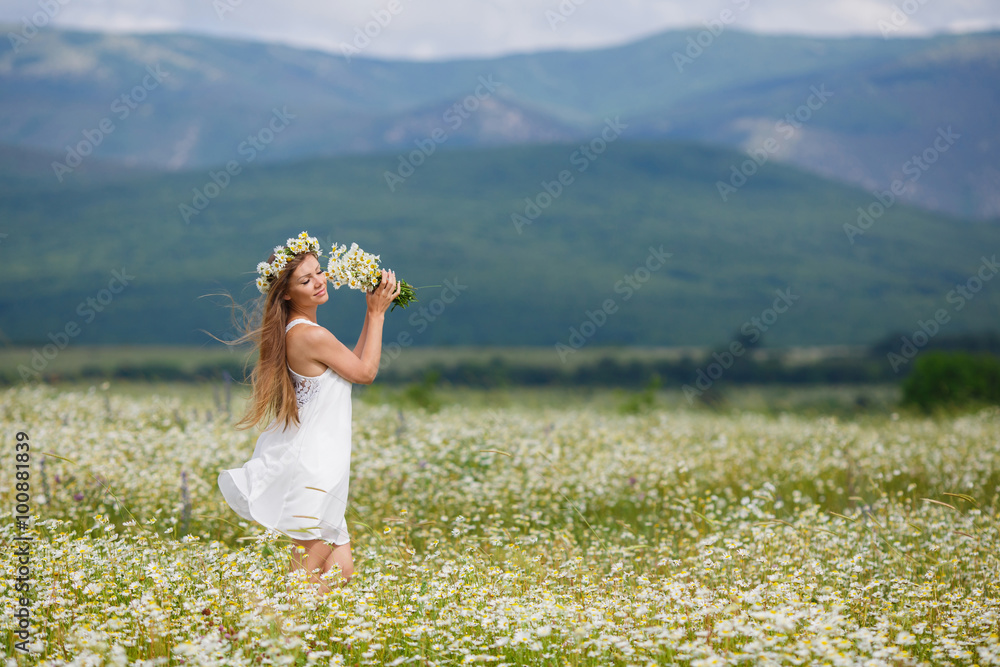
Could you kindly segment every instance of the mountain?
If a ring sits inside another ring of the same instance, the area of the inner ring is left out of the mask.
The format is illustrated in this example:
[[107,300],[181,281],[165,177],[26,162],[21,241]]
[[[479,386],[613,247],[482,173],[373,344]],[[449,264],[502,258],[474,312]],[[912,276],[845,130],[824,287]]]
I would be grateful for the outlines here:
[[[324,244],[357,242],[419,289],[419,303],[387,315],[386,344],[552,345],[560,344],[715,345],[742,331],[770,346],[869,343],[897,330],[911,335],[944,311],[937,327],[951,334],[995,328],[1000,291],[994,283],[972,283],[990,273],[1000,231],[996,222],[957,219],[894,202],[885,207],[867,192],[779,164],[768,164],[723,200],[717,183],[746,157],[732,150],[688,142],[625,140],[628,128],[606,128],[604,146],[592,142],[434,151],[402,176],[397,154],[320,158],[277,164],[234,160],[232,172],[216,167],[166,174],[134,173],[122,178],[56,184],[46,173],[17,189],[0,189],[0,257],[0,319],[4,341],[37,346],[77,343],[186,343],[216,345],[201,329],[227,339],[233,335],[225,297],[200,297],[226,290],[243,303],[256,296],[254,267],[276,245],[306,229]],[[346,341],[356,335],[365,304],[361,294],[340,289],[320,312],[321,321]],[[976,291],[956,297],[958,286]]]
[[[992,115],[1000,105],[1000,33],[945,35],[917,39],[833,38],[752,35],[725,27],[717,36],[708,31],[671,31],[619,47],[579,51],[560,51],[441,62],[384,61],[267,44],[181,34],[126,35],[44,30],[19,48],[0,52],[0,86],[13,93],[0,98],[0,144],[56,153],[67,166],[51,171],[55,183],[76,178],[74,148],[92,152],[81,164],[99,159],[123,165],[176,171],[220,165],[241,158],[240,146],[257,139],[256,159],[269,162],[348,154],[408,153],[437,134],[436,150],[591,140],[609,117],[628,124],[627,140],[674,138],[752,152],[872,191],[889,191],[895,183],[903,201],[962,217],[990,218],[1000,215],[1000,173],[997,154],[1000,130]],[[956,137],[945,152],[934,149],[939,130]],[[280,135],[267,127],[277,112],[289,119]]]

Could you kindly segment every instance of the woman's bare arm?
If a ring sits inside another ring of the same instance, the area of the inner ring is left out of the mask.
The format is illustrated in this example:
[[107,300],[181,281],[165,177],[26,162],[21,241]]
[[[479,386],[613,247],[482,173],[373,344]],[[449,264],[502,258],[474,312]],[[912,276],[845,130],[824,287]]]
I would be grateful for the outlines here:
[[324,364],[350,382],[360,384],[369,384],[374,381],[380,362],[383,326],[385,314],[392,302],[399,294],[401,287],[396,281],[394,272],[383,270],[381,283],[373,291],[366,294],[367,310],[361,336],[358,344],[353,351],[348,348],[327,330],[317,327],[310,327],[311,331],[303,332],[305,342],[311,352],[312,358]]
[[349,382],[357,384],[372,384],[377,373],[380,360],[382,331],[385,313],[377,313],[371,315],[370,322],[366,322],[366,338],[363,342],[363,352],[359,356],[323,327],[310,327],[299,335],[304,349],[308,350],[311,358],[325,365]]
[[357,343],[354,349],[354,353],[359,359],[362,355],[365,347],[367,333],[369,325],[369,314],[367,311],[366,313],[362,329]]

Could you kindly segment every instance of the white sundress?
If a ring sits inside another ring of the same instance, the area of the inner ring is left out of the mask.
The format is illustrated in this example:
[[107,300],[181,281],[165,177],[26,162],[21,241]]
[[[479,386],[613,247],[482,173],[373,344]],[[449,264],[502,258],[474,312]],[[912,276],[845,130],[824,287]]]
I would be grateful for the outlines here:
[[[251,459],[241,467],[221,472],[218,479],[220,490],[228,503],[239,516],[296,539],[320,539],[340,546],[350,541],[345,515],[348,499],[352,427],[351,392],[352,384],[328,368],[319,376],[302,376],[288,368],[294,382],[298,407],[299,425],[286,428],[274,421],[260,434]],[[299,323],[320,326],[305,319],[295,319],[286,325],[286,332]]]

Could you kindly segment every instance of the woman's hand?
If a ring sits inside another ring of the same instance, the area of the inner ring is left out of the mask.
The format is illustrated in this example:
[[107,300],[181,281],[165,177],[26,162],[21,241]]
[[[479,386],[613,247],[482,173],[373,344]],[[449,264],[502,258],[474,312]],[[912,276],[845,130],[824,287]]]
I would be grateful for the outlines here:
[[381,280],[378,286],[372,291],[366,292],[367,309],[369,313],[384,314],[391,305],[393,301],[400,293],[401,285],[396,279],[394,271],[383,269],[381,271]]

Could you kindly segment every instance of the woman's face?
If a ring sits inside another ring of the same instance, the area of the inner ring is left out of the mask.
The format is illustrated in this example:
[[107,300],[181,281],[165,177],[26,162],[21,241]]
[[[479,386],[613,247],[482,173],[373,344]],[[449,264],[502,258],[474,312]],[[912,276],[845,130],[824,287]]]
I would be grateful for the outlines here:
[[316,257],[310,253],[295,269],[289,281],[287,292],[284,298],[291,300],[294,305],[304,308],[313,307],[326,302],[328,298],[327,287],[327,278]]

